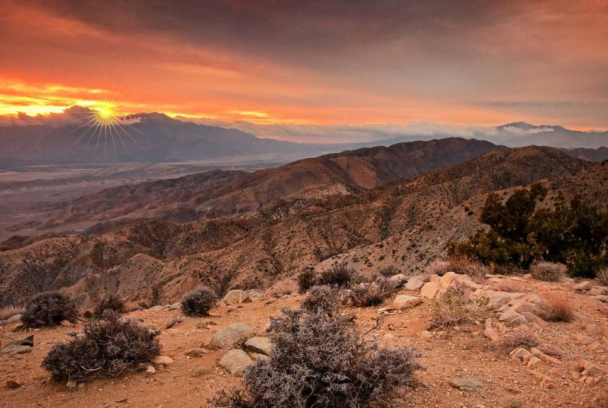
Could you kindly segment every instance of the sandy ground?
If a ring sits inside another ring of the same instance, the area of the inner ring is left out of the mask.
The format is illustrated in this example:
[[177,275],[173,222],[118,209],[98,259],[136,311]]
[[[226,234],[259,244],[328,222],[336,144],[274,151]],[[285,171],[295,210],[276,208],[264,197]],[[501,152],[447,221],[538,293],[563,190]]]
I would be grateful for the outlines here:
[[[541,347],[548,348],[562,355],[563,366],[553,366],[544,362],[535,369],[546,374],[554,367],[550,375],[555,387],[547,389],[528,371],[522,362],[511,360],[507,354],[497,352],[483,333],[483,324],[428,332],[430,307],[428,302],[414,308],[387,317],[381,329],[373,333],[378,340],[392,347],[415,346],[427,371],[417,373],[420,385],[415,391],[407,390],[395,406],[412,407],[603,407],[600,398],[608,392],[607,377],[598,385],[587,385],[574,380],[569,372],[576,371],[581,360],[589,360],[599,364],[608,364],[608,356],[604,350],[594,351],[579,341],[574,335],[582,335],[608,347],[607,324],[608,307],[594,296],[576,292],[566,285],[525,282],[525,289],[542,295],[548,292],[557,292],[568,298],[574,307],[600,328],[601,334],[587,332],[580,323],[552,323],[536,332]],[[296,307],[304,297],[292,294],[267,306],[266,300],[256,300],[229,311],[225,305],[212,310],[212,319],[218,325],[200,329],[196,328],[197,318],[187,318],[161,334],[162,355],[170,356],[175,362],[166,368],[159,368],[152,377],[137,372],[113,379],[91,381],[81,391],[69,391],[64,384],[53,383],[39,364],[54,343],[71,339],[69,333],[81,330],[81,322],[74,328],[58,327],[34,331],[35,347],[30,354],[11,356],[0,354],[0,407],[169,407],[192,408],[199,407],[219,389],[238,385],[239,381],[217,365],[222,351],[210,351],[201,358],[189,358],[184,355],[185,350],[206,344],[217,331],[233,323],[239,322],[251,325],[262,335],[270,317],[278,315],[282,307]],[[128,317],[140,319],[163,330],[172,317],[182,316],[178,310],[144,310],[130,313]],[[454,376],[474,377],[486,381],[484,389],[474,392],[463,392],[449,385]],[[372,327],[378,315],[379,308],[352,309],[357,313],[359,327],[363,330]],[[2,343],[26,334],[10,332],[12,326],[5,326],[0,333]],[[25,385],[15,390],[5,388],[6,380],[15,380]],[[521,405],[505,405],[516,400]],[[197,371],[204,375],[192,376]]]

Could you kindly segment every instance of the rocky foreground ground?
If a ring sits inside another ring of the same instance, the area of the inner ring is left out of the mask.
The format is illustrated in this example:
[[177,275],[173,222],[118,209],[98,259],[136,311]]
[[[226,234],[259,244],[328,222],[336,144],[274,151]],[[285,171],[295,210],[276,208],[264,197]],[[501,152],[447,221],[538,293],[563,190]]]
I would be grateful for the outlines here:
[[[357,314],[359,329],[366,331],[374,326],[380,316],[383,325],[370,335],[391,347],[415,346],[426,369],[416,374],[420,385],[416,390],[407,390],[395,399],[395,407],[608,407],[608,289],[594,282],[565,280],[553,283],[536,281],[530,277],[507,277],[488,275],[484,282],[475,282],[466,276],[447,272],[443,277],[433,276],[425,281],[412,278],[396,296],[377,307],[348,309]],[[180,313],[178,304],[130,312],[126,317],[136,319],[161,331],[162,356],[140,372],[106,380],[97,380],[82,384],[56,384],[39,365],[54,343],[68,340],[82,330],[82,322],[26,332],[18,331],[19,322],[14,318],[0,323],[0,407],[199,407],[218,390],[239,385],[241,371],[256,359],[265,359],[272,348],[265,332],[270,317],[279,315],[283,307],[298,307],[304,295],[285,295],[277,299],[268,297],[258,291],[248,292],[233,291],[207,318],[188,318]],[[455,284],[467,285],[474,296],[488,300],[494,311],[477,321],[448,328],[433,328],[431,322],[432,300]],[[538,308],[545,298],[556,296],[567,301],[575,310],[573,322],[547,322],[539,317]],[[535,347],[517,347],[505,349],[503,339],[518,333],[530,333],[538,343]]]

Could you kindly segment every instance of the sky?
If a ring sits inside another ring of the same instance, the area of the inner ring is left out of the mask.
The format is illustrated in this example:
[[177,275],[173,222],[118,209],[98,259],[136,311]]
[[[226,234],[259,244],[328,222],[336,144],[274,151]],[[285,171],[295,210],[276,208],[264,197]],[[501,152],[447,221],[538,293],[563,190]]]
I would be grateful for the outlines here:
[[451,1],[425,0],[391,0],[257,1],[69,0],[60,1],[0,0],[0,116],[20,120],[28,116],[60,114],[73,105],[96,108],[109,106],[118,113],[157,112],[220,123],[245,122],[279,129],[283,126],[411,126],[421,122],[455,127],[494,126],[516,121],[563,126],[579,130],[608,129],[608,1],[467,0]]

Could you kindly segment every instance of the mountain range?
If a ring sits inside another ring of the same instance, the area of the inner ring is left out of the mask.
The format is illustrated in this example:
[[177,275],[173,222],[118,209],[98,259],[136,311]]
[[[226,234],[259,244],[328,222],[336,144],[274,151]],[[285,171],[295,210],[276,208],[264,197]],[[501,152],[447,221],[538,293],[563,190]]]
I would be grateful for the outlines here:
[[[476,140],[450,139],[352,151],[296,162],[281,168],[250,173],[207,173],[177,180],[150,183],[105,191],[97,199],[86,197],[64,208],[47,209],[52,213],[77,214],[87,208],[115,201],[118,208],[136,208],[140,199],[151,196],[141,204],[164,208],[173,201],[192,204],[194,218],[176,221],[153,215],[144,220],[135,209],[129,222],[121,225],[120,217],[109,216],[109,226],[100,226],[84,234],[53,235],[48,233],[26,239],[15,237],[3,243],[0,257],[0,305],[18,304],[40,290],[59,289],[74,295],[82,307],[87,307],[106,294],[115,293],[130,301],[149,300],[153,290],[162,290],[163,302],[176,300],[186,291],[202,283],[215,287],[225,285],[235,288],[264,288],[279,280],[292,277],[305,267],[321,269],[339,260],[347,261],[368,276],[381,267],[393,266],[405,273],[417,272],[444,253],[448,241],[465,238],[480,226],[477,216],[488,192],[498,191],[507,194],[510,189],[541,181],[550,188],[549,202],[559,191],[569,196],[575,193],[602,200],[608,195],[608,164],[579,159],[555,148],[539,147],[507,148]],[[110,204],[100,213],[112,214],[116,209]]]

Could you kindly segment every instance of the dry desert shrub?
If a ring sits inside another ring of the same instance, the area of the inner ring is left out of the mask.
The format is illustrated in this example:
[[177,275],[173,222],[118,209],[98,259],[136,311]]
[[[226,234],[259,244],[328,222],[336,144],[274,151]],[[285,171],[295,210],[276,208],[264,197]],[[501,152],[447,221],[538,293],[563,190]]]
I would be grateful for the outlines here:
[[539,262],[531,265],[530,271],[533,277],[539,280],[546,281],[558,281],[566,276],[567,270],[567,266],[559,263],[545,262]]
[[350,295],[350,300],[353,306],[360,307],[370,307],[379,305],[387,298],[397,291],[398,283],[387,278],[379,276],[376,281],[370,284],[360,284],[351,288]]
[[271,297],[275,297],[277,298],[286,295],[297,293],[299,288],[297,283],[292,279],[288,278],[277,282],[268,289],[267,294]]
[[603,268],[597,272],[597,278],[600,284],[604,286],[608,286],[608,268]]
[[197,289],[185,295],[181,302],[181,307],[182,313],[188,316],[208,316],[211,309],[216,305],[218,298],[215,291],[205,286],[202,286]]
[[343,313],[336,302],[329,310],[318,309],[314,311],[284,309],[281,317],[271,318],[270,331],[274,349],[268,361],[258,361],[247,369],[243,378],[244,390],[221,393],[208,403],[210,407],[243,408],[275,408],[344,407],[361,408],[371,406],[390,406],[390,399],[393,393],[415,385],[414,372],[421,369],[415,352],[410,348],[390,349],[380,346],[374,341],[368,340],[357,331],[354,316]]
[[539,311],[540,317],[548,321],[559,322],[571,322],[574,318],[574,310],[570,302],[566,297],[555,294],[551,294],[546,296],[540,306]]
[[95,307],[92,313],[95,318],[101,318],[105,310],[112,310],[120,314],[126,313],[127,309],[125,303],[119,296],[115,295],[108,295],[101,300]]
[[495,343],[495,348],[502,353],[508,353],[517,348],[522,347],[528,349],[538,346],[539,342],[533,334],[522,331],[510,333],[501,338],[498,342]]
[[349,266],[345,262],[341,262],[334,265],[321,273],[318,282],[321,285],[326,285],[335,286],[341,288],[347,288],[354,284],[361,282],[361,277],[355,269]]
[[451,271],[451,263],[447,261],[441,260],[436,260],[426,267],[425,272],[428,275],[437,275],[442,276],[446,273]]
[[299,290],[299,293],[305,293],[316,284],[316,276],[315,272],[313,268],[306,268],[301,271],[297,278]]
[[323,285],[319,286],[314,286],[307,292],[307,296],[302,302],[300,308],[311,313],[322,311],[329,313],[333,310],[340,301],[341,296],[340,291],[328,285]]
[[393,265],[392,265],[381,268],[379,271],[379,275],[388,278],[392,277],[392,276],[400,274],[401,272],[398,268]]
[[58,325],[65,320],[75,323],[79,315],[75,305],[69,297],[58,292],[45,292],[37,295],[33,298],[27,306],[22,316],[21,320],[25,327],[30,328],[37,328]]
[[8,319],[13,316],[18,314],[22,314],[24,312],[24,308],[15,306],[5,306],[1,308],[0,309],[0,320],[4,320]]
[[158,338],[159,332],[153,332],[143,327],[136,320],[122,320],[120,315],[107,309],[100,320],[92,320],[87,322],[84,327],[84,336],[78,337],[67,343],[58,343],[49,352],[42,362],[42,367],[50,372],[53,380],[63,382],[71,380],[78,381],[83,381],[94,378],[109,378],[140,369],[160,354],[161,347]]
[[488,297],[472,297],[469,289],[461,285],[456,285],[449,288],[431,303],[431,319],[432,327],[451,327],[463,323],[472,322],[485,319],[490,314],[490,303]]
[[472,260],[471,258],[465,257],[451,257],[450,260],[450,270],[458,274],[462,274],[470,276],[474,282],[481,284],[485,282],[486,278],[486,274],[490,273],[490,268],[477,261]]

